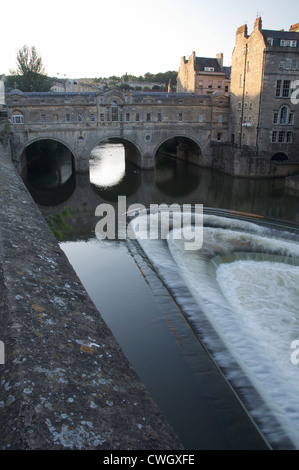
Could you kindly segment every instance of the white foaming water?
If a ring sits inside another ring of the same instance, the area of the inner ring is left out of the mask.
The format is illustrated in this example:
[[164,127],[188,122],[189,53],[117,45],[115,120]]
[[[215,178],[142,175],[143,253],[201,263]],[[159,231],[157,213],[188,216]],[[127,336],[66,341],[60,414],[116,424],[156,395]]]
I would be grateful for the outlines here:
[[[251,399],[249,386],[248,395],[249,411],[258,422],[262,430],[274,447],[287,435],[297,449],[299,446],[299,366],[291,363],[291,342],[299,338],[299,243],[293,234],[242,220],[209,215],[204,217],[204,242],[202,248],[196,251],[185,251],[184,246],[184,238],[172,237],[171,230],[167,244],[161,240],[141,239],[139,242],[152,264],[179,301],[190,322],[196,330],[218,364],[225,369],[228,380],[244,391],[243,377],[245,376],[267,405],[265,408]],[[189,300],[183,292],[187,287],[190,294]],[[190,308],[191,296],[195,305]],[[272,422],[279,422],[278,426]],[[208,323],[212,328],[206,327]]]
[[261,346],[278,367],[284,376],[290,379],[299,392],[299,371],[290,360],[290,346],[293,340],[299,338],[299,312],[298,308],[299,294],[299,267],[280,263],[248,261],[239,260],[232,263],[222,264],[217,268],[217,280],[219,285],[232,307],[235,313],[242,321],[244,325],[259,342]]

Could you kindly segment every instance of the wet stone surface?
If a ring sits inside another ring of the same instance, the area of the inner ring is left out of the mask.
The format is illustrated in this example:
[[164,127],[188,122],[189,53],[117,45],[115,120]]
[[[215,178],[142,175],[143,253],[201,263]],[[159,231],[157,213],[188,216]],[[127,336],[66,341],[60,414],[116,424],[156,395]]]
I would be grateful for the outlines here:
[[176,435],[146,392],[145,388],[128,362],[109,329],[104,322],[55,239],[17,173],[3,147],[0,146],[0,197],[0,339],[5,344],[5,364],[0,366],[0,449],[149,449],[182,449],[181,445]]

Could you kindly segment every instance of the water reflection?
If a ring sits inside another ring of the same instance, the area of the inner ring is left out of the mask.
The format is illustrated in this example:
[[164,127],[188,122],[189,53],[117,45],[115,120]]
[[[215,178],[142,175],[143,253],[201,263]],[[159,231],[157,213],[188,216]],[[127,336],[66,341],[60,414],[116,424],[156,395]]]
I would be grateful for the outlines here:
[[[98,205],[107,202],[115,206],[116,212],[118,196],[126,196],[128,205],[138,202],[148,207],[152,204],[166,203],[191,204],[202,204],[207,207],[250,213],[263,217],[275,218],[293,223],[299,223],[299,214],[298,195],[284,187],[284,179],[262,180],[235,178],[211,169],[198,167],[194,165],[175,161],[164,156],[157,163],[155,171],[141,170],[125,160],[125,171],[124,166],[123,152],[113,144],[113,148],[117,150],[117,156],[112,156],[107,147],[104,155],[101,148],[101,156],[91,159],[91,167],[90,174],[73,174],[64,184],[51,187],[43,184],[44,172],[33,175],[27,185],[35,200],[39,205],[42,213],[48,215],[51,207],[56,214],[66,205],[71,206],[73,231],[69,235],[70,239],[82,238],[82,227],[84,227],[84,236],[93,237],[96,223],[95,210]],[[65,170],[63,163],[59,178],[54,170],[55,181],[61,180]],[[96,161],[103,170],[102,176]]]
[[140,184],[140,171],[133,165],[129,162],[125,160],[125,150],[122,144],[108,143],[110,144],[104,144],[95,148],[90,155],[90,178],[91,188],[95,194],[110,202],[117,201],[119,195],[127,196],[132,195],[137,191]]
[[71,152],[61,144],[45,141],[35,143],[39,145],[33,144],[26,149],[26,156],[27,164],[25,173],[23,175],[23,179],[32,196],[37,203],[44,206],[53,206],[65,203],[70,198],[74,191],[76,186],[76,180],[73,168],[73,158]]
[[106,188],[110,188],[120,183],[125,176],[125,152],[122,144],[102,144],[93,149],[90,156],[90,182],[98,187]]
[[197,167],[189,164],[185,161],[170,157],[161,153],[156,155],[155,180],[155,184],[162,192],[162,193],[171,197],[179,198],[192,193],[196,187],[198,187],[200,180],[200,172]]

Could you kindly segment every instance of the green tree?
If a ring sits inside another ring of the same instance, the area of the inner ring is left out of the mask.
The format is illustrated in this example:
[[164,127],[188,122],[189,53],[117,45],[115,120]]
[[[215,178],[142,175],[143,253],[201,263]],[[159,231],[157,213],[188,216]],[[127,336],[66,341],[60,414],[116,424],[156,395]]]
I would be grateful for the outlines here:
[[8,77],[8,88],[16,88],[24,92],[41,91],[49,91],[53,83],[53,79],[47,76],[43,64],[42,59],[33,45],[31,48],[25,44],[17,53],[17,65],[16,70],[11,71],[12,75]]

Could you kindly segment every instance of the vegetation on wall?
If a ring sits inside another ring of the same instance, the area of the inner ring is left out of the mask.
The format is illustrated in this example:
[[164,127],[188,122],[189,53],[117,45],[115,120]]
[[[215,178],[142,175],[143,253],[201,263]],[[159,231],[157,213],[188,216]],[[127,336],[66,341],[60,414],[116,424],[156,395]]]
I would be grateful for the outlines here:
[[71,208],[70,206],[66,206],[60,213],[53,215],[45,216],[45,219],[56,239],[61,241],[65,239],[66,233],[72,230],[72,226],[71,225],[67,223],[66,219],[70,218],[71,216]]

